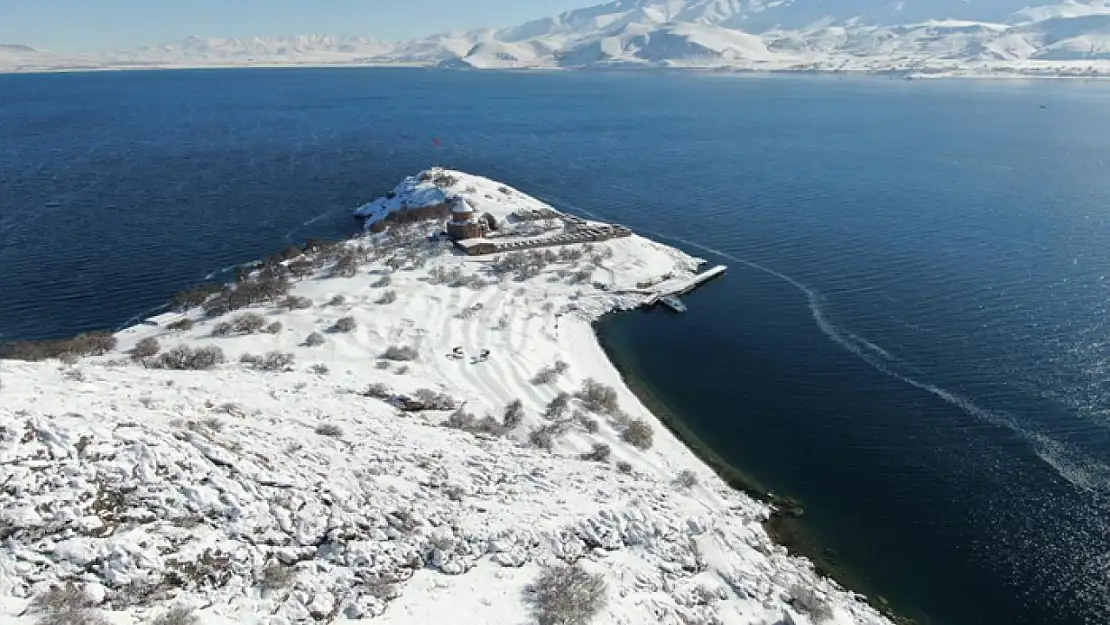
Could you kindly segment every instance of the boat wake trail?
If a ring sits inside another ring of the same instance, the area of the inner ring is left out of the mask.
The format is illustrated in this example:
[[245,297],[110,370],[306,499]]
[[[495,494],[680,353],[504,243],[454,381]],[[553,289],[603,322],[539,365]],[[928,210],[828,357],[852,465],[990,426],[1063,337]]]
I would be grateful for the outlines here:
[[335,213],[340,210],[344,210],[346,209],[333,208],[310,219],[286,233],[282,236],[282,240],[292,243],[292,236],[301,229],[312,225]]

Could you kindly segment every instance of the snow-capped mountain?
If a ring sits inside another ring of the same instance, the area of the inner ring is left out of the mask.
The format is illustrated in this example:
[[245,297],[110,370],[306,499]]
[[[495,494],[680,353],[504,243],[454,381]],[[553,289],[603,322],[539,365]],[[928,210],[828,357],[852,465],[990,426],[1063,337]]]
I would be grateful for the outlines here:
[[230,39],[191,38],[174,43],[109,54],[78,57],[0,48],[0,68],[12,71],[99,65],[103,67],[334,64],[413,64],[460,68],[625,67],[675,67],[774,71],[882,71],[961,74],[1010,73],[1065,75],[1110,75],[1110,0],[1073,0],[1032,7],[1025,0],[711,0],[620,0],[506,28],[446,33],[398,43],[324,36]]

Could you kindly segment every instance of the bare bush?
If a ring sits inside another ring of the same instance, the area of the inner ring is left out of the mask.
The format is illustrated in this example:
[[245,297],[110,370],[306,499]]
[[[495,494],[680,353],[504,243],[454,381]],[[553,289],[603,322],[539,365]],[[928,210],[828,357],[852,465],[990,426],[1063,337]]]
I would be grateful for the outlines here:
[[402,362],[413,361],[418,358],[419,353],[414,347],[404,346],[406,347],[391,346],[380,356],[387,360]]
[[317,375],[327,375],[330,371],[329,367],[322,363],[317,363],[310,368],[311,372]]
[[595,443],[592,447],[591,451],[581,454],[581,459],[589,461],[600,462],[608,462],[611,454],[611,449],[609,445],[604,443]]
[[282,265],[278,264],[265,267],[237,284],[225,286],[217,293],[213,295],[204,302],[205,314],[210,317],[218,317],[228,312],[241,309],[259,303],[274,301],[287,295],[291,285],[288,277],[289,271]]
[[268,565],[263,569],[259,578],[259,586],[265,590],[270,591],[283,590],[291,586],[295,580],[296,576],[296,568],[287,566],[275,561]]
[[298,279],[302,279],[312,274],[316,268],[315,264],[312,259],[305,258],[301,258],[288,263],[288,268],[291,274]]
[[348,248],[343,248],[338,254],[335,263],[332,268],[331,275],[334,277],[342,277],[349,278],[354,277],[357,273],[362,260],[356,251]]
[[421,405],[421,410],[434,410],[438,411],[455,410],[458,406],[458,402],[450,396],[444,393],[435,391],[428,389],[421,389],[415,392],[415,400]]
[[616,464],[617,469],[622,473],[629,474],[634,470],[632,464],[626,461],[618,461]]
[[187,346],[179,346],[167,352],[163,352],[155,358],[149,359],[146,363],[150,368],[177,370],[208,370],[226,362],[226,357],[220,347],[210,346],[194,349]]
[[283,300],[282,305],[291,310],[301,310],[311,308],[313,304],[313,302],[310,298],[302,296],[290,295]]
[[345,304],[347,300],[345,296],[341,294],[337,294],[331,298],[328,303],[329,306],[340,306]]
[[349,316],[338,319],[330,329],[331,333],[348,333],[354,331],[357,327],[357,322],[353,317]]
[[600,425],[598,421],[589,417],[585,414],[581,413],[576,413],[575,418],[578,422],[587,432],[587,433],[594,434],[598,433],[600,429]]
[[622,434],[622,439],[632,445],[642,450],[651,448],[653,441],[653,430],[645,420],[637,419],[630,422]]
[[576,396],[586,408],[592,412],[604,414],[617,414],[620,410],[618,397],[615,389],[591,379],[587,379],[583,383],[582,387]]
[[390,286],[392,282],[391,276],[387,275],[382,275],[378,280],[371,284],[372,287],[377,288],[384,288]]
[[526,590],[525,599],[538,625],[587,625],[606,606],[608,589],[603,576],[588,573],[579,564],[570,566],[562,565],[545,567],[538,578]]
[[212,335],[218,337],[223,337],[253,334],[263,330],[266,326],[266,318],[260,314],[256,313],[243,313],[231,320],[217,324],[212,331]]
[[821,599],[812,588],[800,584],[796,584],[790,588],[789,592],[792,605],[801,612],[811,615],[816,623],[820,623],[832,619],[834,615],[829,604]]
[[397,294],[394,290],[390,290],[385,292],[377,302],[377,303],[381,305],[385,305],[390,304],[396,302],[397,298]]
[[240,359],[241,363],[248,365],[257,370],[269,372],[278,372],[290,370],[295,359],[294,355],[288,352],[272,351],[264,355],[249,354],[243,354]]
[[147,337],[140,340],[130,351],[131,360],[142,360],[156,355],[161,349],[160,345],[157,339],[153,337]]
[[167,329],[175,331],[189,331],[195,326],[194,322],[188,318],[184,318],[166,325]]
[[171,298],[169,305],[171,309],[182,312],[189,309],[202,305],[207,299],[221,290],[221,285],[213,283],[206,283],[185,290],[175,294]]
[[39,361],[54,358],[59,358],[68,354],[75,357],[94,356],[101,356],[115,349],[117,340],[111,332],[97,332],[83,333],[69,339],[38,341],[20,341],[8,343],[0,347],[0,359],[5,359],[31,361]]
[[304,342],[304,345],[308,347],[314,347],[322,345],[326,342],[324,337],[319,333],[314,332],[307,337]]
[[506,430],[512,430],[521,424],[525,415],[522,401],[516,398],[506,406],[503,417],[503,424]]
[[394,394],[388,386],[382,383],[375,383],[368,386],[367,389],[360,393],[362,396],[386,401],[392,398]]
[[267,326],[264,331],[269,334],[279,334],[283,329],[283,325],[280,321],[275,321]]
[[567,393],[561,392],[545,407],[544,417],[550,420],[558,419],[564,415],[569,408],[571,396]]
[[39,616],[37,620],[38,625],[106,625],[106,621],[99,617],[94,610],[96,603],[87,593],[71,581],[63,585],[53,587],[33,599],[27,609],[27,613]]
[[531,379],[532,384],[537,385],[551,384],[557,380],[559,376],[565,373],[569,370],[569,365],[560,360],[551,365],[542,369]]
[[151,625],[200,625],[200,619],[196,614],[195,609],[184,606],[176,606],[163,612],[157,617],[151,621]]
[[314,430],[316,434],[334,438],[340,438],[343,434],[343,430],[337,425],[329,423],[320,423]]
[[678,473],[674,480],[675,485],[688,490],[693,488],[699,484],[699,479],[697,474],[693,470],[685,469]]

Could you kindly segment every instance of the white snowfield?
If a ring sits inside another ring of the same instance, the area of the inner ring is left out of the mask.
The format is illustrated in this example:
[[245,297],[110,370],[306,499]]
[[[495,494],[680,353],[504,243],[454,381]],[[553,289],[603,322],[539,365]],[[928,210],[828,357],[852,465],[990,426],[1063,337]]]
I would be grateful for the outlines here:
[[[638,281],[691,275],[700,262],[677,250],[636,236],[595,244],[583,259],[552,262],[525,280],[491,275],[492,257],[468,257],[423,236],[443,224],[423,222],[402,245],[394,235],[366,235],[346,244],[367,249],[371,258],[350,277],[333,277],[329,265],[295,283],[293,294],[313,300],[308,308],[257,306],[207,320],[200,309],[166,314],[118,333],[117,352],[72,364],[0,361],[0,625],[30,625],[37,617],[25,611],[31,599],[61,581],[77,582],[97,601],[100,616],[117,625],[146,624],[174,605],[195,608],[203,624],[277,625],[368,620],[390,625],[466,624],[521,625],[532,622],[524,591],[545,565],[576,562],[607,582],[607,604],[592,622],[601,625],[658,623],[762,625],[817,622],[797,593],[805,588],[830,609],[823,623],[873,625],[889,623],[859,597],[814,574],[812,565],[771,542],[761,525],[770,510],[724,484],[650,414],[626,386],[600,347],[590,324],[607,312],[639,305]],[[439,202],[446,192],[464,196],[479,210],[506,221],[512,211],[551,207],[489,179],[447,170],[447,189],[413,176],[363,211],[381,219],[391,210]],[[522,401],[524,420],[506,432],[478,434],[446,426],[452,410],[403,411],[395,396],[413,396],[423,388],[465,402],[464,411],[499,420],[512,400]],[[530,432],[553,421],[544,412],[559,392],[576,393],[588,378],[615,388],[622,414],[600,414],[573,398],[565,414],[572,415],[549,451],[530,444]],[[147,336],[157,338],[164,352],[178,345],[222,347],[228,362],[208,371],[168,371],[143,367],[123,354]],[[249,310],[283,324],[277,332],[213,338],[214,325]],[[288,351],[296,360],[278,372],[263,372],[240,362],[240,355]],[[654,446],[641,451],[620,436],[629,419],[646,419],[654,433]],[[531,382],[537,373],[561,359],[567,370],[548,385]],[[415,359],[399,363],[381,357],[388,347],[414,347]],[[579,458],[599,442],[610,446],[611,458],[599,462]],[[344,316],[358,325],[348,333],[326,331]],[[190,331],[165,327],[185,316],[196,322]],[[571,285],[565,276],[586,269],[591,279]],[[694,473],[697,485],[675,483],[683,470]],[[322,346],[304,345],[314,331],[325,337]],[[378,383],[377,399],[362,393]]]
[[938,76],[1010,77],[1016,76],[1087,77],[1110,75],[1110,0],[1074,0],[1030,6],[1027,0],[837,0],[620,0],[508,28],[448,32],[411,41],[387,42],[359,38],[316,35],[292,37],[192,38],[156,46],[99,54],[60,54],[16,46],[0,46],[0,71],[314,65],[411,65],[474,69],[597,68],[681,68],[728,71],[864,72]]

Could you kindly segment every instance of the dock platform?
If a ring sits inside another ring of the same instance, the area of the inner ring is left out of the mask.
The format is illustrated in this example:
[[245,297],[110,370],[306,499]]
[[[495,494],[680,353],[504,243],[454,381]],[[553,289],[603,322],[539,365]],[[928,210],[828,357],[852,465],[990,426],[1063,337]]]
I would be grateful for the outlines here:
[[698,274],[688,279],[661,283],[654,288],[653,293],[644,304],[650,306],[655,305],[664,297],[668,296],[677,297],[688,293],[705,283],[725,273],[727,267],[723,265],[718,265],[704,272]]

